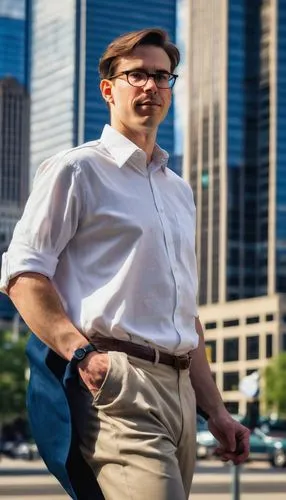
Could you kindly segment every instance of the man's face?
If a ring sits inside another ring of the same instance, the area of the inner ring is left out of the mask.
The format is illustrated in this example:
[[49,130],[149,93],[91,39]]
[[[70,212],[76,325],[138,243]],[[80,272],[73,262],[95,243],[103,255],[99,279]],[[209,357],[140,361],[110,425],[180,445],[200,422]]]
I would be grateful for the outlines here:
[[[109,81],[105,80],[101,81],[101,88],[104,98],[110,103],[111,121],[111,125],[121,131],[125,129],[133,130],[134,132],[155,131],[166,115],[170,106],[172,93],[171,89],[162,89],[157,87],[152,77],[149,79],[143,87],[134,87],[128,83],[126,75],[122,75]],[[132,53],[132,55],[120,58],[115,70],[115,75],[123,71],[143,69],[149,73],[154,73],[157,71],[171,71],[170,64],[170,60],[166,52],[162,48],[151,45],[143,45],[137,47]]]

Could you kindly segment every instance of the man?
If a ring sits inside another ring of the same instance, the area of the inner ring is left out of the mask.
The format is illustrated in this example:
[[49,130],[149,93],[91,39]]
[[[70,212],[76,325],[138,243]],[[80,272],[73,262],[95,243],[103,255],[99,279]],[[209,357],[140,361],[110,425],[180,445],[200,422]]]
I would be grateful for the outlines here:
[[40,339],[79,373],[78,383],[74,386],[70,400],[72,416],[79,436],[81,453],[91,468],[107,500],[135,499],[182,500],[189,497],[196,452],[196,402],[209,417],[209,428],[220,443],[218,451],[223,460],[231,460],[236,464],[242,463],[248,456],[248,430],[232,419],[226,410],[212,378],[205,354],[203,335],[196,304],[197,282],[195,251],[195,210],[191,188],[167,167],[168,155],[156,143],[157,130],[168,111],[176,78],[174,71],[179,61],[179,50],[169,41],[165,32],[158,29],[148,29],[123,35],[109,45],[100,62],[101,92],[110,110],[111,126],[105,126],[100,140],[60,153],[44,162],[37,173],[32,192],[3,262],[2,284],[30,328]]

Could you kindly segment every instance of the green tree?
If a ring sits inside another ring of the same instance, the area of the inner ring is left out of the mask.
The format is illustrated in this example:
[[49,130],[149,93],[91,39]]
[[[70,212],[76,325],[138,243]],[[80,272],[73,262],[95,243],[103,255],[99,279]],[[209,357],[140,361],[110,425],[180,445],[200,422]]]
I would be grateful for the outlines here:
[[279,416],[286,415],[286,352],[281,352],[279,355],[273,358],[270,363],[265,370],[264,375],[265,387],[264,391],[265,397],[265,403],[268,411],[275,410]]
[[21,337],[15,342],[13,341],[11,332],[0,332],[0,396],[1,400],[0,409],[0,422],[8,421],[17,416],[25,414],[26,410],[26,405],[25,401],[26,397],[27,379],[26,381],[27,359],[25,353],[25,348],[27,339],[26,335]]

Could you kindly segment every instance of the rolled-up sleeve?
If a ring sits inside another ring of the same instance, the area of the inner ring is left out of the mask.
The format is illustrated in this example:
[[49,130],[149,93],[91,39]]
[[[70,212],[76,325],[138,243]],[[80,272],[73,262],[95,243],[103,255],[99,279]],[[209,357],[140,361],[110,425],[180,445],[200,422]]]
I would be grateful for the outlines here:
[[82,188],[80,178],[81,170],[78,163],[69,161],[64,157],[56,156],[46,161],[39,169],[35,179],[32,191],[28,200],[22,217],[16,225],[12,239],[7,252],[3,254],[2,259],[0,290],[6,292],[10,279],[25,272],[36,272],[52,278],[55,272],[60,254],[76,232],[81,214],[84,197],[82,193]]

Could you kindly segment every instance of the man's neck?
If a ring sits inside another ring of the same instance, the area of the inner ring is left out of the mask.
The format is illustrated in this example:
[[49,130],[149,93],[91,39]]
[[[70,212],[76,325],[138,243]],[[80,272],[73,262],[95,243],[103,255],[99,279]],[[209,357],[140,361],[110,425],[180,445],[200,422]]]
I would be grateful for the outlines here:
[[153,152],[156,140],[157,130],[152,130],[150,133],[149,131],[139,132],[125,126],[119,127],[115,124],[111,123],[111,126],[135,144],[146,153],[147,159],[147,165],[151,162]]

